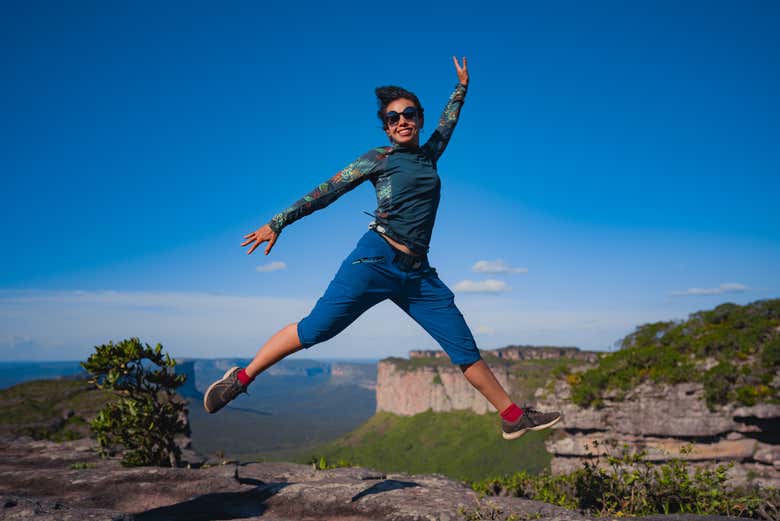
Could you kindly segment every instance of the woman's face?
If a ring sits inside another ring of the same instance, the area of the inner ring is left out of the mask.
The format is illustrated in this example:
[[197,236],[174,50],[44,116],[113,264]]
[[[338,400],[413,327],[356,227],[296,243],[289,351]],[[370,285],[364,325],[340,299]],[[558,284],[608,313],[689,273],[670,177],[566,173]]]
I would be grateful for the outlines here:
[[419,131],[422,125],[417,108],[413,101],[404,98],[400,98],[389,103],[385,110],[385,130],[391,141],[401,146],[410,146],[415,147],[419,146]]

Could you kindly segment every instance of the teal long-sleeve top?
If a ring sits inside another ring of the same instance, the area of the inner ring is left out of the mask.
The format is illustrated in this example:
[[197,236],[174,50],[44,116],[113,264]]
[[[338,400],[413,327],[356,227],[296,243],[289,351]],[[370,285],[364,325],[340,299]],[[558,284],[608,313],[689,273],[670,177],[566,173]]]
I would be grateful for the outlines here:
[[326,206],[367,180],[371,181],[376,191],[377,207],[374,213],[376,223],[382,227],[386,235],[420,254],[427,254],[439,203],[441,183],[437,170],[437,162],[447,145],[458,120],[467,90],[464,85],[458,84],[449,98],[436,129],[425,144],[418,148],[395,146],[378,147],[362,155],[327,181],[319,185],[287,209],[275,215],[268,224],[274,232],[280,233],[284,227],[309,214]]

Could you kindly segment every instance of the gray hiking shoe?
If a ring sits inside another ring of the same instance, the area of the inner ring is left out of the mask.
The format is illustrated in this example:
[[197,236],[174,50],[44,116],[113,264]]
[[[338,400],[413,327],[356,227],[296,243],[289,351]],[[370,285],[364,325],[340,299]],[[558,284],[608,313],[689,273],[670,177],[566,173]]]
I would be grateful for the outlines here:
[[550,427],[558,422],[562,415],[558,412],[544,413],[536,410],[531,407],[522,407],[524,413],[514,422],[502,421],[503,438],[509,440],[518,438],[530,430],[542,430]]
[[218,411],[242,393],[246,393],[246,387],[240,381],[237,376],[240,370],[240,367],[232,367],[224,374],[222,378],[211,384],[205,392],[203,400],[204,407],[208,413],[214,413]]

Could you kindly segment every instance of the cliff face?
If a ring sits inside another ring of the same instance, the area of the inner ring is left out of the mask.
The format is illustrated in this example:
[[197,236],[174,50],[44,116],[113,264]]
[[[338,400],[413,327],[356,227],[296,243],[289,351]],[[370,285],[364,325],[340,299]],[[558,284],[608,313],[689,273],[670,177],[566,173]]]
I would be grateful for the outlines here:
[[[435,412],[466,409],[482,414],[496,410],[468,382],[458,368],[442,366],[422,367],[412,370],[406,370],[399,367],[393,362],[381,361],[378,365],[376,393],[377,399],[377,412],[384,411],[402,415],[414,415],[431,409]],[[508,387],[509,373],[507,367],[492,367],[497,378],[503,386]]]
[[729,405],[710,411],[705,403],[703,386],[697,383],[669,384],[642,383],[620,400],[607,396],[599,409],[579,407],[571,402],[571,386],[559,379],[552,390],[542,388],[537,392],[538,408],[561,411],[564,419],[555,427],[560,432],[547,441],[547,448],[554,456],[551,465],[553,473],[567,472],[581,467],[583,462],[596,462],[596,456],[617,455],[627,448],[631,452],[645,451],[647,460],[662,461],[678,458],[709,463],[734,462],[730,475],[738,481],[754,480],[761,485],[780,486],[780,404],[762,404],[749,407]]
[[[382,411],[402,415],[412,415],[427,411],[442,412],[454,410],[470,410],[479,414],[496,411],[485,398],[470,385],[458,367],[451,364],[442,351],[411,351],[409,359],[388,359],[379,362],[377,369],[376,395],[377,399],[377,413]],[[482,351],[483,357],[495,374],[498,380],[518,403],[533,403],[536,388],[543,385],[553,370],[560,366],[573,367],[587,367],[590,361],[598,359],[599,353],[581,351],[576,348],[543,348],[510,346],[499,350]]]

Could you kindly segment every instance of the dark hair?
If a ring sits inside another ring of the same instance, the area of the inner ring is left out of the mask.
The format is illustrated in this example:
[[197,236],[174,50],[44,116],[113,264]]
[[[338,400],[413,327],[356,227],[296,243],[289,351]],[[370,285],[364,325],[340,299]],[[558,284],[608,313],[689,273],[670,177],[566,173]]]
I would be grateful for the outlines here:
[[377,113],[378,118],[382,121],[382,127],[386,129],[385,114],[387,105],[398,99],[409,99],[415,104],[419,112],[421,121],[424,116],[424,110],[419,100],[415,94],[401,87],[395,86],[382,86],[375,89],[379,109]]

